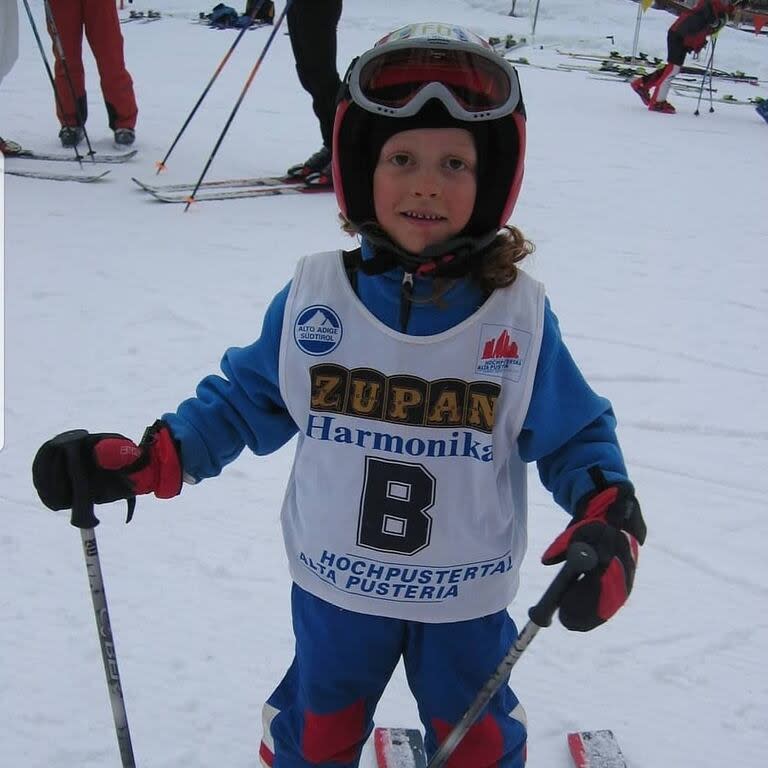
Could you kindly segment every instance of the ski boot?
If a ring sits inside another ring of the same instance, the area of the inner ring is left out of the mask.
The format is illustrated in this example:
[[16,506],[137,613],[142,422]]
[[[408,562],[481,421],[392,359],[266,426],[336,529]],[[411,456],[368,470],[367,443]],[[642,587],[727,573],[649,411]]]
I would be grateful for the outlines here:
[[650,111],[658,112],[668,114],[675,114],[676,110],[674,106],[665,100],[663,101],[652,101],[648,107]]
[[323,174],[330,179],[331,173],[331,150],[324,146],[312,155],[304,162],[290,167],[286,172],[286,176],[293,179],[306,180],[310,177],[317,174]]
[[84,139],[84,129],[80,126],[62,126],[58,134],[62,147],[75,147]]
[[119,128],[114,131],[114,145],[118,148],[129,147],[135,142],[135,131],[131,128]]
[[639,77],[638,79],[632,80],[630,84],[632,88],[638,95],[646,106],[650,106],[651,98],[649,88],[647,87],[643,78]]
[[322,171],[310,174],[304,177],[303,181],[306,186],[321,188],[333,188],[333,181],[330,166],[327,171]]

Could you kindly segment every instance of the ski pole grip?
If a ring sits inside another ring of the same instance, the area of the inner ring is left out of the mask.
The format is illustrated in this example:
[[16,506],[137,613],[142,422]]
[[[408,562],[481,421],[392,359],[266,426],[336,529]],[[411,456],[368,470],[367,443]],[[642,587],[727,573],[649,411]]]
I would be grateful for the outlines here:
[[100,523],[94,512],[94,506],[89,490],[87,474],[83,468],[81,452],[83,440],[89,433],[85,430],[80,429],[68,431],[59,435],[52,440],[52,444],[62,448],[65,454],[72,484],[72,490],[71,525],[83,529],[93,528]]
[[566,560],[559,572],[536,605],[530,608],[528,614],[531,621],[539,627],[546,627],[550,626],[554,614],[558,608],[564,594],[573,582],[579,577],[595,568],[598,563],[598,558],[594,549],[588,544],[584,542],[573,542],[568,548]]

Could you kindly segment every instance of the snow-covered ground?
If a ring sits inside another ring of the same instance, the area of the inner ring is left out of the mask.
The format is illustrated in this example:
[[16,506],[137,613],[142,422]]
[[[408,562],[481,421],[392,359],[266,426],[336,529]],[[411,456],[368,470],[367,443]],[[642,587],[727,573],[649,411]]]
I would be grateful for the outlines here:
[[[671,95],[677,116],[650,114],[627,85],[592,79],[586,74],[520,66],[530,134],[525,183],[513,220],[538,244],[526,268],[545,282],[569,344],[594,387],[612,399],[620,421],[620,436],[650,530],[631,602],[611,623],[589,634],[570,634],[557,624],[539,634],[511,679],[529,714],[531,767],[567,765],[566,730],[613,728],[632,766],[762,767],[768,735],[768,681],[762,664],[768,641],[768,570],[765,565],[768,495],[766,193],[768,125],[749,107],[716,104],[694,116],[695,101]],[[248,343],[258,335],[263,311],[303,253],[352,244],[338,228],[332,194],[198,204],[190,212],[152,202],[129,182],[132,175],[148,179],[235,36],[189,23],[201,8],[185,0],[136,1],[130,8],[176,12],[156,23],[124,25],[126,53],[140,105],[137,158],[94,186],[5,178],[5,446],[0,455],[0,765],[26,768],[99,768],[120,765],[78,532],[38,503],[29,471],[36,448],[52,434],[75,427],[140,436],[145,426],[191,393],[199,378],[215,369],[225,347]],[[100,508],[99,545],[137,763],[154,768],[256,768],[261,706],[292,657],[288,578],[277,517],[294,447],[262,460],[245,454],[219,477],[167,502],[141,498],[132,525],[124,526],[124,504]],[[528,36],[529,44],[510,53],[553,68],[567,61],[557,50],[632,50],[637,6],[627,0],[542,0],[535,45],[531,43],[526,0],[517,3],[518,18],[507,17],[512,0],[347,0],[339,30],[339,67],[403,22],[437,19],[466,25],[482,34]],[[214,163],[209,179],[280,172],[320,146],[308,98],[297,82],[288,39],[280,30]],[[0,86],[0,133],[41,151],[58,148],[52,95],[22,7],[21,53],[16,67]],[[269,33],[261,29],[247,34],[168,163],[167,182],[196,180]],[[509,609],[520,624],[553,575],[537,558],[566,521],[531,472],[530,547],[518,600]],[[725,29],[717,44],[715,66],[768,78],[768,38]],[[379,724],[416,725],[415,707],[399,670],[380,705]],[[87,53],[92,142],[101,151],[112,147],[92,61]],[[652,9],[643,18],[639,50],[663,56],[670,15]],[[767,96],[768,88],[715,83],[720,93]],[[42,33],[42,2],[30,2]],[[13,167],[44,168],[44,164],[13,160]]]

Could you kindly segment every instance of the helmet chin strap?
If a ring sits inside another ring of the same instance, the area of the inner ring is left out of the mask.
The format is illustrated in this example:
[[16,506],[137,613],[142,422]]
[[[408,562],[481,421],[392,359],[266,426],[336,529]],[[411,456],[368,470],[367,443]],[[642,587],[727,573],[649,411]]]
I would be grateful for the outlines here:
[[460,277],[469,273],[473,267],[472,258],[487,248],[497,235],[497,231],[488,232],[481,236],[459,235],[438,243],[430,245],[417,254],[413,254],[397,244],[376,225],[365,224],[360,227],[360,232],[374,247],[374,258],[360,263],[361,270],[367,274],[379,274],[399,266],[404,269],[407,273],[432,277]]

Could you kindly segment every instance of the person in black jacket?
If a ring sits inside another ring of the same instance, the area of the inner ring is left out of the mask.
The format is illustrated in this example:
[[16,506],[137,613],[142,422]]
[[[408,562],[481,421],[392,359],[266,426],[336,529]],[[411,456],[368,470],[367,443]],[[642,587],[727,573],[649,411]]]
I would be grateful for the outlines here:
[[676,109],[667,101],[667,95],[673,79],[682,69],[686,55],[691,52],[699,52],[707,42],[707,38],[720,30],[734,13],[737,6],[742,4],[745,0],[698,0],[693,8],[684,10],[669,29],[667,37],[668,53],[666,66],[646,75],[631,81],[631,86],[651,111],[674,114]]
[[305,161],[289,168],[287,172],[289,176],[306,179],[311,176],[314,184],[331,184],[331,151],[336,99],[341,83],[336,63],[337,47],[337,27],[342,11],[342,0],[294,0],[287,13],[288,28],[298,76],[302,86],[311,96],[313,109],[319,124],[323,145]]

